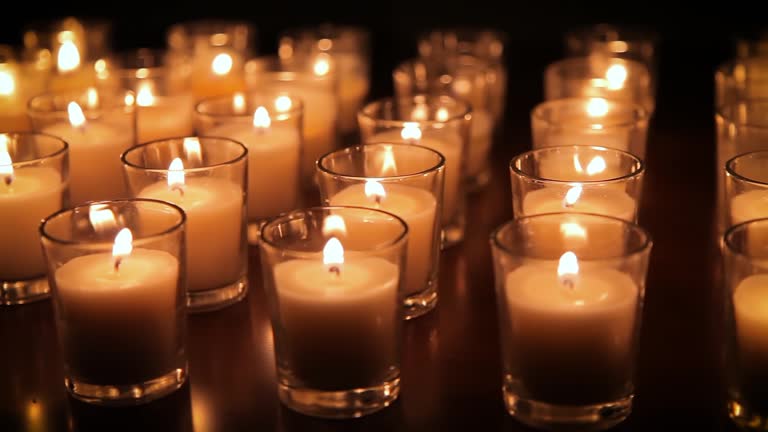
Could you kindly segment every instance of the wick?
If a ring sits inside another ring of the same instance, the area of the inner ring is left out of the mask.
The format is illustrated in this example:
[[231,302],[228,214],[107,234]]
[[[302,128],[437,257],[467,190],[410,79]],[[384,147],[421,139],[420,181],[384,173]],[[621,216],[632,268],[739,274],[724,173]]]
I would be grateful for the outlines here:
[[184,189],[182,185],[176,184],[171,187],[172,192],[174,190],[175,190],[179,192],[182,197],[184,197]]
[[572,279],[564,279],[563,281],[563,285],[565,285],[568,289],[573,290],[575,285]]
[[120,257],[116,257],[114,261],[114,271],[117,272],[118,272],[122,261],[122,258]]
[[382,200],[381,196],[377,195],[375,195],[374,200],[376,204],[376,205],[380,205]]
[[337,276],[335,277],[340,277],[340,271],[339,267],[335,266],[331,266],[329,269],[329,272],[333,273]]
[[11,185],[13,181],[13,176],[11,175],[9,175],[4,177],[4,184],[5,182],[6,186],[10,186]]

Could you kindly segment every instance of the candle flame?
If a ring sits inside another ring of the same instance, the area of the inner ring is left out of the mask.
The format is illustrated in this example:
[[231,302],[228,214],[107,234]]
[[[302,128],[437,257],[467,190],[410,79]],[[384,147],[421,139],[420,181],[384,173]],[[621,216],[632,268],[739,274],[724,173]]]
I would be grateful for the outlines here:
[[13,75],[10,71],[0,70],[0,95],[6,96],[12,95],[15,91],[16,85],[15,80]]
[[185,184],[185,175],[183,161],[179,158],[174,158],[170,164],[168,169],[167,178],[167,183],[170,189],[177,189],[182,191]]
[[99,103],[99,97],[98,93],[96,89],[90,86],[87,90],[86,94],[87,98],[87,106],[92,109],[97,108]]
[[147,106],[152,106],[154,103],[154,99],[155,99],[149,84],[147,83],[143,83],[139,85],[139,89],[136,95],[136,101],[137,105],[146,107]]
[[449,113],[447,109],[445,108],[439,108],[436,112],[436,117],[437,121],[444,122],[448,120],[449,118]]
[[233,97],[233,102],[232,100],[233,107],[233,111],[237,114],[241,114],[245,112],[245,99],[243,94],[241,93],[236,93]]
[[593,117],[604,117],[608,113],[609,107],[607,100],[603,98],[590,98],[586,105],[586,109],[588,116]]
[[[199,166],[202,162],[202,151],[200,142],[198,137],[185,137],[183,141],[183,147],[185,155],[187,160],[193,162]],[[183,166],[180,168],[183,169]]]
[[579,266],[578,259],[575,253],[571,251],[567,251],[560,257],[557,272],[560,282],[572,288],[574,284],[574,278],[579,274]]
[[99,59],[94,62],[94,70],[96,73],[98,79],[102,80],[106,80],[109,76],[109,71],[107,67],[107,62],[103,59]]
[[568,190],[563,201],[563,207],[572,207],[577,202],[581,195],[583,189],[581,185],[575,185]]
[[324,236],[329,237],[333,236],[337,234],[345,235],[347,232],[346,225],[344,219],[339,215],[329,215],[324,219],[323,224],[322,232]]
[[401,138],[405,140],[417,141],[422,138],[422,133],[420,128],[417,122],[404,122],[403,127],[401,131]]
[[289,111],[292,107],[292,102],[290,98],[291,97],[285,96],[284,95],[276,98],[275,102],[275,106],[277,110],[281,112],[285,112]]
[[595,156],[588,165],[586,170],[587,174],[591,176],[597,174],[604,172],[607,166],[605,161],[602,156]]
[[57,59],[57,67],[59,72],[70,72],[78,68],[80,64],[80,54],[76,45],[72,40],[64,40],[59,49]]
[[112,254],[115,259],[114,266],[115,271],[119,270],[122,259],[130,255],[133,249],[133,245],[132,244],[133,238],[131,230],[127,228],[123,228],[118,233],[115,238],[113,246]]
[[428,114],[427,108],[423,105],[418,105],[413,108],[413,109],[411,113],[411,118],[417,120],[422,121],[427,120]]
[[392,148],[392,146],[385,146],[385,148],[382,165],[382,175],[395,175],[397,172],[397,167]]
[[253,126],[260,129],[264,129],[269,128],[271,124],[271,120],[269,114],[267,110],[264,106],[260,106],[254,111],[253,122]]
[[386,192],[382,184],[375,180],[367,180],[365,184],[364,190],[366,197],[375,199],[376,204],[380,204],[382,200],[386,197]]
[[316,76],[320,77],[324,76],[328,74],[330,70],[330,63],[328,58],[328,54],[324,53],[317,56],[317,60],[315,62],[313,66],[313,71]]
[[579,224],[575,222],[565,222],[560,224],[560,230],[563,235],[567,237],[575,237],[586,238],[587,234],[586,230]]
[[89,207],[89,219],[91,224],[96,232],[103,232],[117,225],[117,222],[113,211],[104,204],[94,204]]
[[583,169],[579,159],[578,155],[574,154],[573,157],[574,169],[575,167],[576,172],[581,173],[583,172]]
[[213,73],[220,76],[228,74],[231,70],[233,66],[233,60],[230,54],[224,53],[219,53],[213,60],[211,65]]
[[77,103],[73,101],[68,104],[67,108],[69,120],[72,126],[77,128],[81,127],[85,124],[86,120],[83,112],[81,107]]
[[339,238],[333,237],[328,240],[323,249],[323,261],[324,265],[329,266],[329,271],[339,274],[339,266],[344,263],[344,250]]
[[624,65],[618,64],[614,64],[608,68],[605,75],[609,89],[613,90],[617,90],[623,88],[628,74],[626,69]]
[[2,175],[7,186],[11,184],[13,180],[14,168],[13,170],[12,160],[8,148],[8,136],[5,134],[0,134],[0,175]]

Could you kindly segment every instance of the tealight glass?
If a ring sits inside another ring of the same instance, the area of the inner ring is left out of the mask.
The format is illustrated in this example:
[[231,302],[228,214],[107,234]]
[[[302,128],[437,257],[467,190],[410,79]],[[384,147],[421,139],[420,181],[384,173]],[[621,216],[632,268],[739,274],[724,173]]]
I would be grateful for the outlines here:
[[34,131],[60,137],[69,144],[69,174],[71,203],[76,205],[91,201],[110,200],[128,197],[124,182],[121,176],[120,153],[136,144],[136,120],[135,95],[129,90],[89,88],[85,91],[57,93],[48,93],[34,97],[28,103],[28,113]]
[[38,94],[43,93],[47,83],[47,70],[37,68],[37,63],[21,60],[12,46],[0,45],[0,131],[31,131],[31,125],[26,112],[28,100]]
[[641,105],[601,98],[588,98],[584,97],[553,100],[541,103],[531,111],[531,124],[533,139],[533,148],[568,145],[584,145],[601,146],[625,151],[645,159],[649,118],[646,110]]
[[768,218],[768,151],[758,151],[739,155],[729,160],[725,167],[725,201],[728,227],[756,219]]
[[498,310],[503,376],[503,397],[508,413],[524,424],[547,430],[604,430],[621,422],[631,414],[634,392],[634,374],[648,262],[652,244],[648,233],[633,223],[606,216],[582,213],[552,213],[515,219],[499,227],[491,236]]
[[463,240],[465,227],[465,196],[466,184],[463,180],[467,161],[470,128],[473,117],[468,104],[449,96],[425,95],[418,95],[407,98],[386,98],[372,102],[364,107],[358,115],[361,136],[363,143],[385,142],[415,144],[430,148],[442,154],[445,159],[445,190],[443,195],[442,212],[443,249],[458,244]]
[[[48,217],[40,228],[53,296],[57,330],[64,360],[65,387],[74,397],[89,403],[109,405],[128,405],[145,403],[163,396],[181,387],[187,377],[185,285],[185,214],[178,206],[155,200],[120,200],[90,203],[58,212]],[[126,239],[125,230],[131,230]]]
[[247,95],[238,94],[231,96],[204,100],[196,105],[195,122],[198,133],[202,135],[228,138],[244,144],[248,149],[248,187],[247,210],[249,243],[257,243],[261,224],[267,219],[300,207],[301,198],[300,167],[302,148],[303,103],[299,98],[287,93],[255,93]]
[[272,220],[263,227],[260,246],[264,288],[271,308],[279,398],[288,408],[311,416],[331,418],[359,417],[383,409],[397,399],[400,389],[400,359],[402,339],[402,306],[405,253],[409,230],[405,222],[393,214],[373,209],[350,207],[316,207],[292,212]]
[[464,174],[469,191],[482,189],[490,180],[490,155],[493,139],[494,119],[490,112],[489,98],[490,94],[488,79],[490,68],[489,63],[475,56],[458,55],[452,57],[410,60],[399,65],[393,72],[396,99],[407,100],[421,94],[433,96],[450,95],[468,104],[472,111],[472,119],[466,155],[467,159]]
[[716,86],[715,107],[722,107],[742,102],[746,102],[752,99],[761,99],[768,98],[768,57],[762,56],[738,58],[725,63],[716,70],[715,77]]
[[170,202],[182,208],[187,216],[186,242],[187,258],[187,305],[192,313],[219,309],[240,301],[246,295],[248,287],[246,225],[246,184],[247,149],[240,143],[226,138],[208,137],[186,137],[155,141],[137,146],[125,152],[121,158],[131,196],[138,198],[157,199]]
[[0,305],[23,304],[47,298],[50,292],[46,274],[46,268],[43,254],[39,244],[39,223],[46,217],[66,207],[68,200],[67,192],[68,178],[68,145],[62,140],[53,136],[31,133],[12,133],[0,133],[0,226],[3,231],[0,252]]
[[409,239],[404,287],[404,319],[410,319],[420,316],[432,310],[438,302],[438,272],[440,252],[440,217],[443,198],[445,163],[443,155],[430,148],[408,144],[375,143],[346,148],[323,156],[318,162],[318,182],[323,203],[332,206],[359,206],[388,211],[402,218],[409,225]]

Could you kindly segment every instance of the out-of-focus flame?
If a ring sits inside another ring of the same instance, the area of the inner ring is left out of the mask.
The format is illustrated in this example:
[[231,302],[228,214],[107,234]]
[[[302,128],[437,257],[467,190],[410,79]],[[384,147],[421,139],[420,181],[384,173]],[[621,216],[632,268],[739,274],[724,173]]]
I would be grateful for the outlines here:
[[83,112],[81,107],[77,103],[73,101],[68,104],[67,108],[69,121],[72,126],[77,128],[81,127],[85,124],[86,120]]
[[231,70],[233,66],[233,60],[230,54],[224,53],[219,53],[213,60],[211,65],[213,73],[220,76],[228,74]]

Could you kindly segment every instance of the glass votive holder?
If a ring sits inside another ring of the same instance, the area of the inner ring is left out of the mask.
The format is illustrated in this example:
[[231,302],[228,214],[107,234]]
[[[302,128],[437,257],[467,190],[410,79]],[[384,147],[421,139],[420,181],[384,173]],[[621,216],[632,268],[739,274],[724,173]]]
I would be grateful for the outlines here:
[[293,29],[283,32],[279,40],[278,54],[283,62],[292,63],[296,61],[306,62],[325,57],[335,73],[338,102],[338,123],[339,131],[344,134],[354,133],[357,128],[357,113],[362,106],[370,88],[370,33],[363,28],[325,24],[314,28]]
[[641,105],[652,115],[655,105],[655,100],[652,88],[652,82],[648,68],[645,64],[631,60],[600,55],[581,57],[571,57],[552,63],[546,68],[544,77],[545,95],[545,100],[552,100],[576,97],[596,97],[621,100]]
[[23,304],[49,297],[49,291],[43,254],[39,242],[39,225],[41,220],[65,207],[67,203],[68,147],[64,140],[48,135],[12,132],[0,134],[0,229],[2,233],[2,246],[0,250],[0,305]]
[[332,206],[357,206],[387,211],[401,218],[408,224],[409,238],[404,283],[404,319],[410,319],[420,316],[432,310],[438,302],[438,272],[440,252],[440,210],[442,206],[445,168],[445,158],[435,150],[417,145],[384,143],[375,143],[346,148],[323,156],[318,162],[318,182],[323,203]]
[[762,56],[739,58],[726,62],[717,69],[715,75],[716,89],[715,106],[720,107],[750,100],[768,98],[768,57]]
[[[522,423],[547,430],[603,430],[619,423],[630,415],[634,390],[634,370],[648,261],[652,244],[648,233],[633,223],[607,216],[579,213],[551,213],[515,219],[499,227],[491,236],[501,342],[503,377],[503,397],[508,413]],[[610,243],[614,246],[607,249],[600,246]]]
[[263,227],[260,246],[264,288],[270,304],[276,356],[278,392],[281,401],[291,409],[311,416],[334,418],[358,417],[380,410],[395,401],[399,395],[403,284],[408,227],[404,221],[391,213],[371,209],[350,207],[317,207],[292,212],[270,221]]
[[193,124],[194,98],[189,87],[189,75],[184,69],[168,63],[168,55],[163,51],[144,49],[113,56],[108,64],[108,84],[102,83],[102,85],[110,85],[131,90],[136,94],[137,130],[137,142],[143,143],[160,139],[192,135],[194,131]]
[[452,29],[436,29],[420,36],[418,40],[418,51],[420,56],[425,59],[436,58],[444,58],[457,55],[472,55],[488,63],[486,78],[488,89],[488,109],[492,115],[497,126],[501,121],[504,113],[507,89],[507,71],[504,58],[504,52],[508,37],[505,33],[498,30],[482,28],[456,28]]
[[326,60],[320,58],[310,65],[297,61],[287,65],[277,57],[266,56],[250,59],[246,65],[246,83],[249,92],[263,93],[268,92],[286,92],[300,97],[304,107],[303,143],[301,169],[303,187],[308,190],[316,190],[315,173],[315,164],[319,157],[337,148],[339,140],[337,123],[338,107],[334,75]]
[[45,219],[40,229],[53,296],[59,340],[63,354],[66,389],[76,398],[94,404],[126,405],[148,402],[172,392],[182,385],[187,376],[185,287],[185,214],[178,206],[155,200],[118,200],[91,203],[58,212]]
[[742,154],[730,159],[725,166],[725,200],[727,216],[727,227],[739,224],[756,219],[768,218],[768,151],[764,150]]
[[47,84],[47,71],[38,69],[35,63],[24,61],[17,56],[16,50],[12,47],[0,44],[0,131],[31,131],[31,126],[26,112],[28,99],[43,92]]
[[120,175],[120,153],[135,144],[135,131],[136,121],[135,98],[133,92],[125,90],[91,88],[81,92],[48,93],[31,98],[28,105],[28,112],[34,131],[60,137],[69,144],[69,160],[70,200],[72,204],[76,205],[91,201],[109,200],[128,197],[124,182]]
[[402,63],[395,70],[393,74],[396,98],[406,100],[420,94],[435,95],[450,95],[469,104],[472,111],[472,120],[467,151],[467,159],[465,175],[469,191],[479,190],[490,181],[490,169],[489,158],[492,145],[494,121],[489,109],[488,63],[474,56],[459,55],[439,59],[413,60]]
[[172,26],[167,33],[167,45],[171,62],[183,63],[188,61],[191,66],[190,84],[192,92],[197,100],[210,97],[221,96],[244,90],[243,69],[246,59],[254,54],[255,49],[256,29],[247,22],[221,20],[203,20],[177,24]]
[[266,219],[299,208],[301,199],[301,184],[300,165],[302,149],[303,105],[301,100],[287,93],[259,93],[246,95],[238,94],[232,96],[204,100],[197,104],[195,111],[196,128],[201,135],[228,138],[243,144],[248,148],[248,189],[247,206],[248,236],[250,244],[258,242],[260,226]]
[[363,108],[358,115],[361,136],[363,143],[374,143],[381,142],[415,144],[430,148],[440,153],[445,159],[445,184],[442,205],[442,247],[447,248],[463,241],[465,226],[465,185],[463,181],[468,151],[469,133],[473,116],[467,104],[450,96],[417,95],[409,98],[385,98],[370,103]]
[[513,158],[510,165],[513,206],[513,213],[515,218],[547,213],[566,213],[571,212],[601,214],[632,222],[636,222],[645,171],[644,163],[637,157],[629,153],[610,148],[590,146],[563,146],[542,148],[523,153]]
[[187,306],[191,312],[216,310],[237,302],[245,297],[248,287],[246,225],[245,213],[247,150],[242,144],[226,138],[210,137],[187,137],[155,141],[139,145],[124,152],[121,158],[131,197],[167,201],[183,209],[187,217],[186,239],[187,261]]
[[640,105],[627,102],[597,98],[582,97],[553,100],[541,103],[531,111],[531,122],[533,141],[533,148],[570,145],[588,145],[608,147],[629,152],[644,160],[646,151],[648,124],[649,120],[647,111]]

